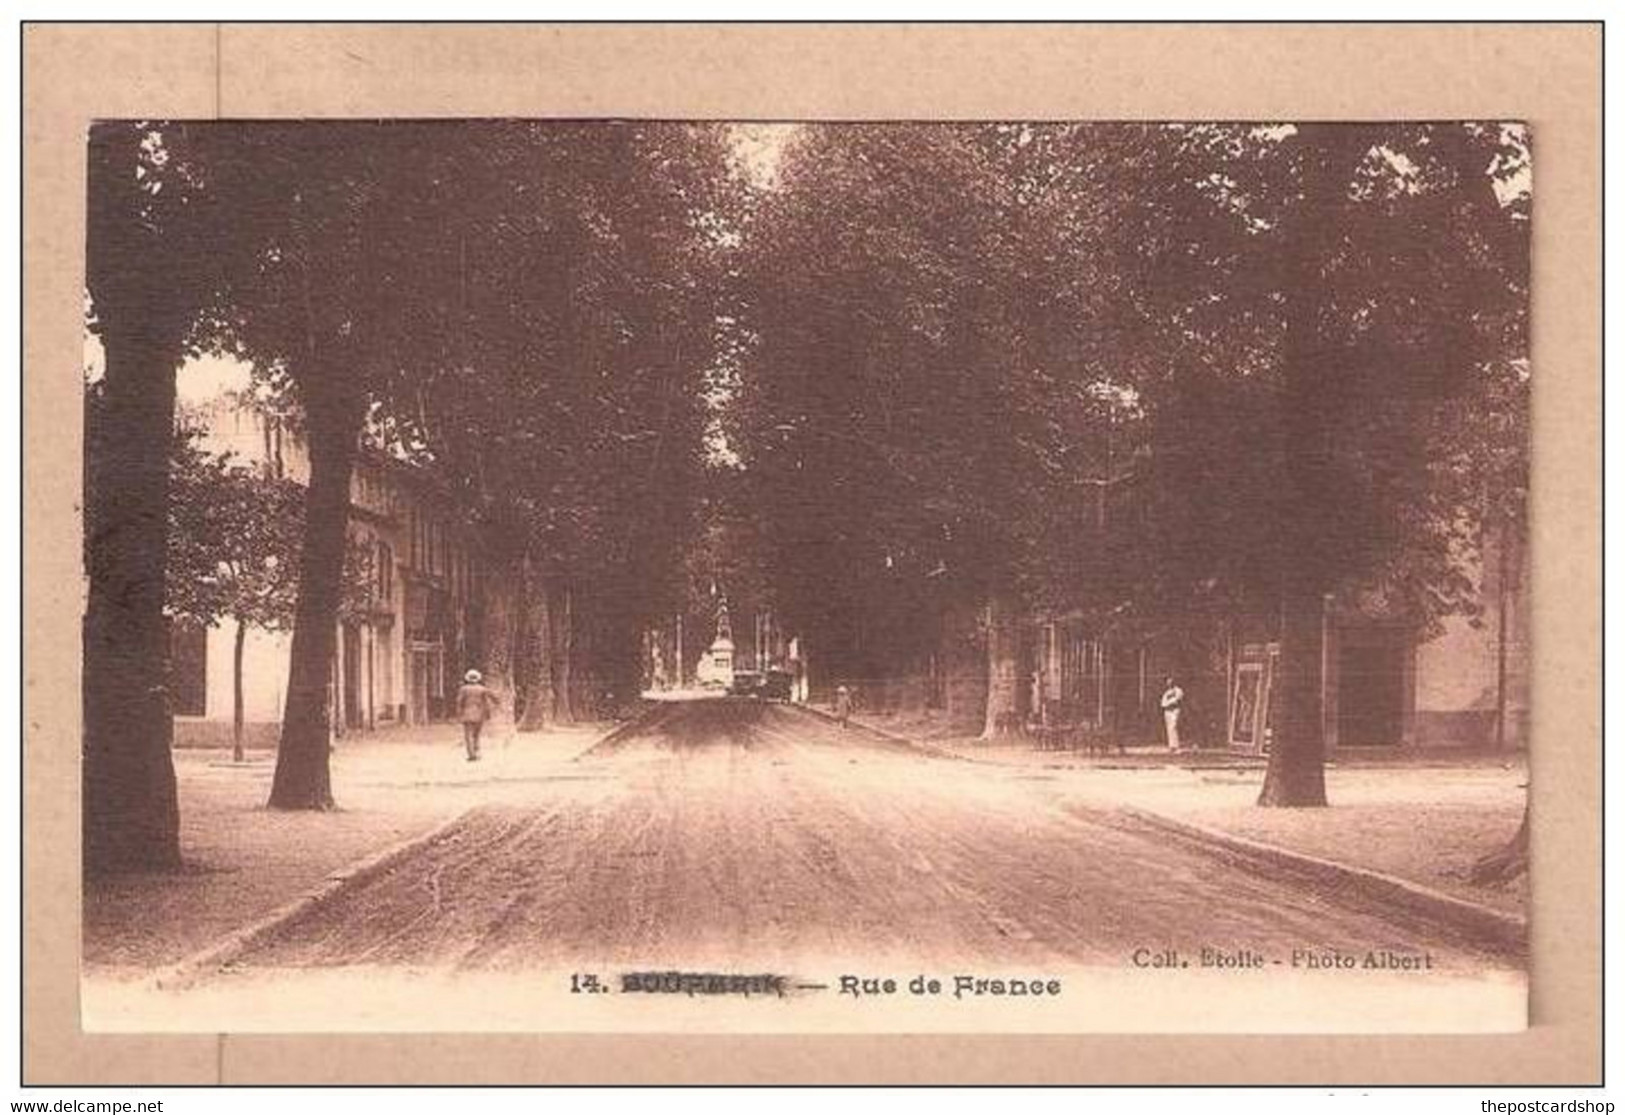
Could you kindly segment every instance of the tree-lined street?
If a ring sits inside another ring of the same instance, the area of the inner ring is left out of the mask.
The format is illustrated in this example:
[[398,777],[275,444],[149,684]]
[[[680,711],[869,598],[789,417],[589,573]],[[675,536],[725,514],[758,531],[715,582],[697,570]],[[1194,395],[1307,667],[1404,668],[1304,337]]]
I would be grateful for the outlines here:
[[[1262,772],[1249,800],[1275,810],[1325,807],[1329,734],[1383,720],[1388,747],[1417,722],[1418,650],[1445,630],[1498,619],[1494,676],[1446,661],[1435,725],[1463,753],[1508,745],[1527,468],[1529,143],[1520,125],[1014,124],[898,125],[352,121],[250,124],[103,122],[93,132],[88,325],[106,357],[89,391],[84,862],[92,880],[182,869],[187,858],[171,748],[176,623],[235,628],[235,769],[244,770],[241,651],[247,629],[289,630],[264,806],[291,814],[289,857],[347,805],[335,735],[362,701],[397,729],[465,715],[459,684],[488,685],[501,747],[538,747],[549,729],[643,717],[560,776],[447,797],[467,814],[433,843],[280,926],[234,960],[240,973],[376,966],[486,972],[585,963],[789,964],[811,955],[1148,967],[1149,957],[1241,948],[1288,967],[1299,950],[1393,950],[1457,972],[1519,967],[1518,949],[1404,904],[1242,864],[1021,767],[957,762],[781,705],[733,698],[648,704],[656,688],[711,683],[776,671],[822,703],[931,716],[934,735],[1104,754],[1157,744],[1172,763],[1182,743],[1247,756]],[[250,382],[234,412],[277,453],[259,471],[193,449],[176,408],[176,372],[202,360],[237,364]],[[1498,880],[1522,871],[1524,833],[1478,841]]]

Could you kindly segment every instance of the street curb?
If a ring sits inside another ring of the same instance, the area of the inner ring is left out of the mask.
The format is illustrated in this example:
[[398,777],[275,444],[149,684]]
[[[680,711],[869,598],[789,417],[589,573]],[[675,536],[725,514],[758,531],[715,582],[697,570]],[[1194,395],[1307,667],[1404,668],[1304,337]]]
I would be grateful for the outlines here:
[[[967,762],[986,762],[942,748],[925,741],[901,735],[855,720],[848,720],[847,729],[864,732],[884,741],[911,750],[925,753],[944,759]],[[788,704],[786,706],[812,715],[829,723],[840,725],[840,720],[836,715],[807,704]]]
[[1114,810],[1144,825],[1220,852],[1241,867],[1277,879],[1282,869],[1341,893],[1353,892],[1367,898],[1379,900],[1424,918],[1446,924],[1474,941],[1500,951],[1524,955],[1528,946],[1528,922],[1520,916],[1468,901],[1399,877],[1306,854],[1169,817],[1134,806],[1118,805]]
[[[1006,769],[1050,768],[1050,764],[1033,764],[1010,761],[995,754],[978,755],[943,747],[925,740],[901,735],[852,718],[848,726],[895,744],[946,759],[981,765],[995,766]],[[1127,763],[1112,761],[1092,763],[1086,767],[1068,766],[1064,769],[1110,770],[1157,770],[1174,769],[1195,772],[1262,771],[1266,765],[1263,761],[1224,762],[1219,755],[1207,760],[1178,763]],[[786,707],[799,709],[831,723],[839,723],[836,715],[810,705],[793,704]],[[1056,759],[1065,758],[1066,752],[1056,752]]]
[[348,887],[362,884],[382,874],[410,855],[435,842],[456,827],[473,810],[465,810],[426,831],[398,842],[373,855],[339,868],[314,889],[286,903],[259,920],[234,932],[168,967],[152,979],[151,985],[157,990],[179,990],[193,985],[211,971],[223,968],[288,924],[317,910],[331,902]]
[[[1171,818],[1134,806],[1114,804],[1116,813],[1134,818],[1142,824],[1201,845],[1208,851],[1219,850],[1255,873],[1277,876],[1282,868],[1341,892],[1353,891],[1450,926],[1476,941],[1487,943],[1499,951],[1526,954],[1529,932],[1525,918],[1465,900],[1399,877],[1302,853]],[[850,725],[887,741],[945,758],[1003,766],[994,759],[968,756],[851,720]],[[836,716],[808,705],[794,706],[832,723],[839,723]]]
[[569,762],[577,762],[614,743],[627,736],[647,729],[669,714],[673,703],[650,702],[652,707],[611,729],[571,758]]

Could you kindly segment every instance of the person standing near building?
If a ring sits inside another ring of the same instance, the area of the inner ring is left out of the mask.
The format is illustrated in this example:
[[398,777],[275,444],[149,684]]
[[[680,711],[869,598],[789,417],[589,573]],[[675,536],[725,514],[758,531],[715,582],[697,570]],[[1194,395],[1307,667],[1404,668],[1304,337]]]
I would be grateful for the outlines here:
[[1165,680],[1165,688],[1160,699],[1160,705],[1163,715],[1169,752],[1178,752],[1182,749],[1179,733],[1179,723],[1184,692],[1170,675]]
[[458,689],[457,704],[462,725],[468,761],[477,761],[480,757],[480,739],[483,727],[500,705],[500,699],[494,691],[483,685],[482,675],[478,670],[470,669],[465,675],[465,683]]
[[837,686],[835,697],[835,713],[842,728],[846,728],[853,708],[853,703],[851,690],[845,684]]

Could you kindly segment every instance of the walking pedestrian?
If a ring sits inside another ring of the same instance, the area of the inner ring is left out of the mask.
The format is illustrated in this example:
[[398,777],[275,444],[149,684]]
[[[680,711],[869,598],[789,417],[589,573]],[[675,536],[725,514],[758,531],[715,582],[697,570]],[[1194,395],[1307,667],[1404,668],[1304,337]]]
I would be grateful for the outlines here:
[[457,693],[457,703],[463,730],[467,761],[478,761],[480,757],[480,737],[485,722],[490,719],[500,704],[500,699],[494,691],[484,685],[481,673],[474,668],[466,672],[464,682]]
[[853,706],[852,693],[846,685],[842,684],[837,686],[835,698],[835,713],[843,730],[847,727]]
[[1165,679],[1165,688],[1160,699],[1167,739],[1167,744],[1169,752],[1178,752],[1182,749],[1179,733],[1179,723],[1184,693],[1171,675]]

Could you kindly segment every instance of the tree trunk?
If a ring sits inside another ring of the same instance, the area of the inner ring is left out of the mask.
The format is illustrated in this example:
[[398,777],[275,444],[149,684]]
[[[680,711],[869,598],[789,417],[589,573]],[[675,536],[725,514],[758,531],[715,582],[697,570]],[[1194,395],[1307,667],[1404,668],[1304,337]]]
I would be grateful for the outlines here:
[[[1316,391],[1310,344],[1301,337],[1289,345],[1289,365],[1285,407],[1287,477],[1282,478],[1289,501],[1279,535],[1281,549],[1276,558],[1281,580],[1281,649],[1274,688],[1277,693],[1268,767],[1258,802],[1259,806],[1310,807],[1327,805],[1324,771],[1325,747],[1322,701],[1322,664],[1328,579],[1322,571],[1324,552],[1322,516],[1333,513],[1328,481],[1330,416],[1325,412],[1325,393]],[[1302,332],[1311,328],[1301,318],[1313,319],[1313,306],[1300,306],[1289,328]]]
[[498,695],[500,706],[496,719],[499,733],[512,729],[517,691],[516,669],[525,608],[524,587],[518,563],[510,559],[501,563],[487,580],[486,615],[484,636],[486,660],[480,665],[486,685]]
[[1326,597],[1333,584],[1327,572],[1337,556],[1328,552],[1326,539],[1337,537],[1327,520],[1338,513],[1333,483],[1332,434],[1340,369],[1334,364],[1338,350],[1324,341],[1319,320],[1328,299],[1324,262],[1342,229],[1342,211],[1347,205],[1347,181],[1370,145],[1356,129],[1315,130],[1304,151],[1303,199],[1293,218],[1286,269],[1291,279],[1285,312],[1284,385],[1280,403],[1282,518],[1277,530],[1276,565],[1281,584],[1282,640],[1277,688],[1280,693],[1265,780],[1257,803],[1264,806],[1307,807],[1326,805],[1321,679]]
[[242,618],[238,618],[235,635],[233,662],[233,762],[243,762],[245,758],[244,743],[244,692],[243,661],[247,624]]
[[958,607],[951,607],[944,610],[939,622],[937,642],[943,711],[947,722],[964,731],[979,731],[985,721],[987,658],[985,646],[977,647],[973,638],[976,623],[975,614]]
[[526,635],[530,649],[527,665],[527,697],[524,716],[518,727],[521,731],[538,731],[546,728],[555,707],[552,676],[552,634],[551,611],[547,585],[527,556],[524,567],[529,605],[526,617]]
[[1526,873],[1529,867],[1529,808],[1527,803],[1519,829],[1506,846],[1478,860],[1469,873],[1469,880],[1481,884],[1494,884],[1508,882]]
[[1497,605],[1495,744],[1498,749],[1504,749],[1507,741],[1508,682],[1508,636],[1509,628],[1507,610],[1511,597],[1508,583],[1511,571],[1509,538],[1510,528],[1503,521],[1499,527],[1496,541],[1497,551]]
[[103,403],[88,464],[86,565],[90,584],[84,627],[82,860],[87,874],[177,868],[180,863],[178,802],[171,750],[172,722],[168,701],[169,626],[164,611],[170,448],[173,436],[176,352],[159,340],[133,330],[102,333],[106,363]]
[[1006,733],[1017,711],[1019,688],[1016,636],[1013,611],[1007,601],[989,600],[985,609],[987,689],[982,740],[991,740]]
[[574,637],[573,626],[573,593],[567,586],[561,592],[557,610],[550,610],[552,639],[550,644],[551,652],[555,719],[561,723],[574,723],[576,718],[574,703],[572,661]]
[[344,415],[324,415],[307,401],[309,448],[311,467],[285,711],[269,806],[278,809],[324,810],[334,808],[330,772],[330,692],[349,526],[350,488],[361,410],[356,408],[353,423]]
[[1282,643],[1275,684],[1278,694],[1269,761],[1258,804],[1265,806],[1309,807],[1326,805],[1321,667],[1324,615],[1324,599],[1317,591],[1300,589],[1283,603]]
[[593,691],[597,699],[597,714],[600,719],[617,719],[641,690],[640,658],[639,654],[640,630],[635,616],[628,611],[617,609],[614,614],[596,619],[590,627],[597,637],[593,652],[595,667],[595,687]]
[[679,689],[684,688],[686,680],[685,651],[683,633],[684,618],[681,612],[677,612],[675,618],[674,651],[675,687]]

